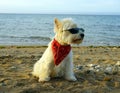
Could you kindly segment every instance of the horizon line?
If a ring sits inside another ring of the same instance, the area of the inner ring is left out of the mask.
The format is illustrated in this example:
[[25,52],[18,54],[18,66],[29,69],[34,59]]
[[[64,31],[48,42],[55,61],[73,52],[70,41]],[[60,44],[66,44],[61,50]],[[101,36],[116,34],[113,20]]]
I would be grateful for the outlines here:
[[19,13],[10,12],[12,13],[8,12],[9,13],[6,12],[4,13],[0,13],[1,14],[42,14],[40,15],[44,14],[42,15],[46,14],[50,14],[53,15],[51,14],[55,15],[53,14],[64,15],[120,15],[120,13],[71,13],[73,12],[69,13],[29,13],[25,12],[27,13],[21,13],[23,12]]

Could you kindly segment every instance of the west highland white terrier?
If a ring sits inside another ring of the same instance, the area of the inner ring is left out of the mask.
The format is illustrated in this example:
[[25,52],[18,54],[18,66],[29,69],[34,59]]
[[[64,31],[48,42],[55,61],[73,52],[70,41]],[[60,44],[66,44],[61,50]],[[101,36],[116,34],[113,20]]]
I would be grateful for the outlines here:
[[73,19],[65,19],[61,20],[61,21],[56,18],[54,21],[55,25],[54,28],[55,36],[51,42],[49,43],[48,47],[42,56],[34,65],[32,74],[37,77],[39,78],[39,82],[42,82],[49,81],[51,77],[63,77],[67,80],[71,81],[75,81],[77,80],[74,74],[73,69],[73,60],[72,55],[71,44],[79,44],[83,41],[84,35],[84,29],[80,28],[77,27],[77,23],[76,25],[72,20]]

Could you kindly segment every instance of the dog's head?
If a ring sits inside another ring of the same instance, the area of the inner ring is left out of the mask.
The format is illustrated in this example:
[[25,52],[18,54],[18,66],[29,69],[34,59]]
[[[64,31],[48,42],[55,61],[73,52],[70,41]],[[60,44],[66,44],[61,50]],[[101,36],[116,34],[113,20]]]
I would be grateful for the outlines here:
[[79,28],[78,29],[77,24],[76,24],[71,20],[73,19],[65,19],[61,20],[61,21],[56,18],[54,21],[55,25],[54,29],[55,33],[56,33],[55,38],[56,39],[58,40],[60,44],[64,45],[73,44],[79,44],[83,41],[84,35],[84,29],[83,28]]

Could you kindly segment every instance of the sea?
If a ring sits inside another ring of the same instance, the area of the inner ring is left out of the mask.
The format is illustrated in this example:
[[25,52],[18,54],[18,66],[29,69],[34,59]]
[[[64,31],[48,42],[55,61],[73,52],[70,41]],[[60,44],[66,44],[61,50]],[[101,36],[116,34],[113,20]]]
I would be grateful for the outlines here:
[[120,46],[120,15],[89,15],[71,14],[0,14],[0,45],[7,46],[12,46],[16,45],[21,46],[47,46],[50,41],[54,36],[54,30],[53,32],[54,24],[54,18],[62,19],[65,18],[71,18],[77,23],[78,27],[83,28],[85,31],[85,37],[83,41],[80,45],[76,45],[79,46]]

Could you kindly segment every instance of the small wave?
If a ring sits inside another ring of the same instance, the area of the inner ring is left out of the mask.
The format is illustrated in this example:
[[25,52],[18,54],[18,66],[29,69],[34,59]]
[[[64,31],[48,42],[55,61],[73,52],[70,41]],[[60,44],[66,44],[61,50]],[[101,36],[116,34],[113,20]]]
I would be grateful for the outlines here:
[[2,38],[14,38],[18,39],[16,38],[29,39],[36,39],[47,40],[51,40],[51,38],[49,37],[37,36],[27,36],[29,37],[25,36],[0,36]]
[[38,39],[47,40],[52,40],[50,39],[52,38],[48,37],[36,36],[31,36],[26,38],[34,39]]

